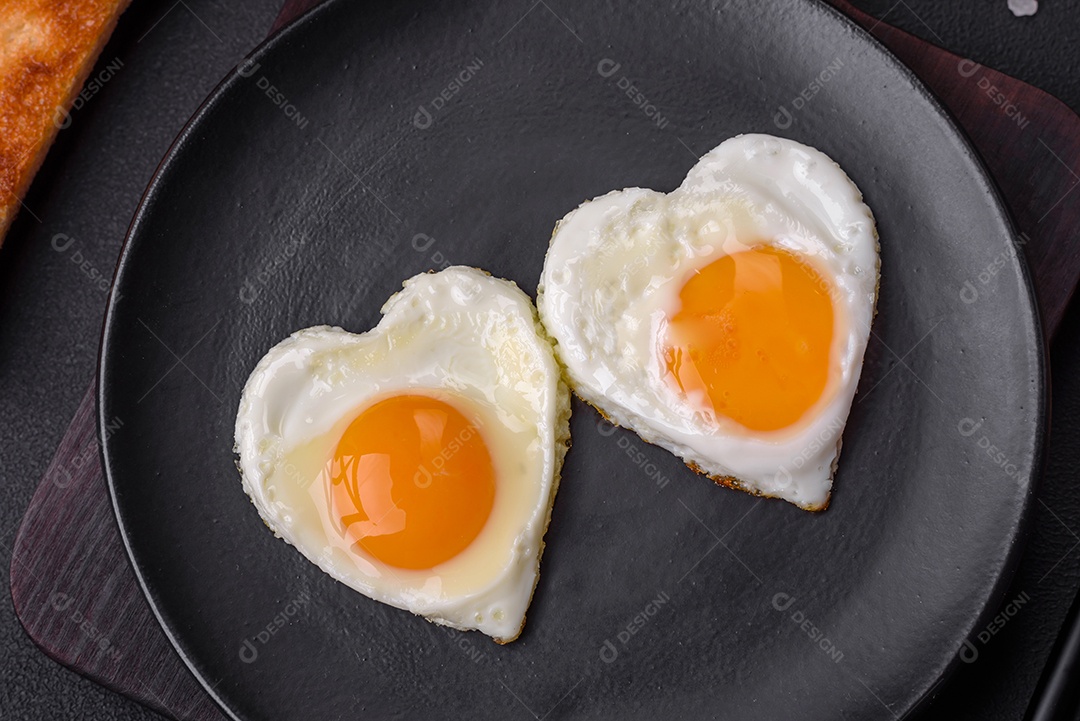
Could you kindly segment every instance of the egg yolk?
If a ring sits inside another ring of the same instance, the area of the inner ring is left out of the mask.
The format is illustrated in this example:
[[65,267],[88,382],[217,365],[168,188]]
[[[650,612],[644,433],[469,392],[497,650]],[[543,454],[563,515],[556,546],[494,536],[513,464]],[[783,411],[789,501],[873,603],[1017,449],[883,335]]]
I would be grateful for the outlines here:
[[378,402],[361,412],[346,429],[328,466],[330,511],[332,522],[340,522],[339,532],[370,555],[391,566],[407,569],[430,569],[458,555],[479,535],[492,511],[496,485],[494,467],[478,426],[449,403],[424,395],[399,395]]
[[703,392],[717,415],[725,416],[751,430],[774,431],[793,425],[821,398],[829,378],[834,319],[830,282],[816,271],[809,261],[783,249],[761,246],[719,258],[690,276],[680,291],[681,308],[668,319],[668,344],[664,351],[668,371],[683,393]]

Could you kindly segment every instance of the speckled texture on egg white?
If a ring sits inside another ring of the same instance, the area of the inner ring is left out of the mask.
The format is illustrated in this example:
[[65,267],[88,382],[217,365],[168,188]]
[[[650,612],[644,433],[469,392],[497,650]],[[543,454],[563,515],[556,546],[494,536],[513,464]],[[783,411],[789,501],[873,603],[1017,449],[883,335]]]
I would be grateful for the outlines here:
[[[462,630],[477,629],[503,643],[518,637],[537,581],[543,542],[569,438],[569,392],[530,299],[512,283],[471,268],[452,267],[435,274],[422,274],[404,282],[404,289],[386,301],[379,326],[361,335],[326,326],[300,330],[273,348],[258,362],[243,391],[236,423],[236,446],[244,488],[268,527],[325,572],[366,596]],[[320,474],[346,426],[363,408],[389,395],[412,392],[443,394],[465,401],[481,416],[480,431],[491,455],[497,481],[494,508],[480,535],[460,554],[431,570],[391,568],[353,546],[352,539],[336,533]]]
[[[756,494],[784,499],[812,511],[827,507],[841,437],[856,389],[875,308],[879,271],[877,235],[873,218],[858,189],[835,162],[817,150],[795,142],[766,135],[743,135],[726,141],[700,159],[678,189],[668,194],[637,188],[613,192],[583,204],[559,222],[552,237],[538,291],[538,309],[575,391],[616,423],[669,450],[709,476]],[[661,341],[667,319],[677,309],[679,292],[688,275],[719,257],[747,248],[740,240],[785,248],[811,260],[831,281],[836,322],[831,353],[832,368],[823,398],[793,428],[756,434],[689,401],[666,380]]]

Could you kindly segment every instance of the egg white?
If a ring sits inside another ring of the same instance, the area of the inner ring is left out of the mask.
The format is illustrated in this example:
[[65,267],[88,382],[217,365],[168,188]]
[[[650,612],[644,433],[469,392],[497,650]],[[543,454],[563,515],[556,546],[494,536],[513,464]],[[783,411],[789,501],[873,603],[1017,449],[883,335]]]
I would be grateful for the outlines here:
[[[646,441],[667,448],[696,469],[720,481],[760,495],[782,498],[809,510],[827,506],[841,437],[856,389],[875,308],[879,271],[878,246],[874,220],[858,189],[838,165],[821,152],[796,142],[766,135],[744,135],[727,140],[698,161],[679,188],[668,194],[637,188],[616,191],[585,203],[556,224],[538,290],[537,308],[575,391],[617,424],[634,430]],[[781,431],[755,432],[690,402],[666,381],[661,338],[668,318],[679,309],[679,293],[688,276],[719,258],[763,243],[792,251],[830,282],[835,317],[830,376],[821,400],[794,425]]]
[[[271,530],[331,576],[368,597],[462,630],[477,629],[503,643],[518,637],[538,576],[543,542],[569,437],[569,392],[529,298],[512,283],[471,268],[452,267],[438,273],[417,275],[385,303],[378,327],[360,335],[324,325],[298,331],[269,351],[257,365],[244,388],[236,421],[236,447],[244,489]],[[489,450],[496,475],[495,501],[488,522],[475,540],[461,553],[431,570],[409,570],[387,566],[335,532],[320,474],[344,431],[361,410],[383,398],[403,393],[427,393],[480,418],[479,429]]]

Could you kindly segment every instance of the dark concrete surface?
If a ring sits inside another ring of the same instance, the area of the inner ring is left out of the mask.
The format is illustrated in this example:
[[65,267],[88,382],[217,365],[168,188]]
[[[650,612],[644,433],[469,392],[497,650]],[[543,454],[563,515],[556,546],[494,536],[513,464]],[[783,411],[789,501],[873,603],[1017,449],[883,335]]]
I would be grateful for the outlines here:
[[[0,553],[5,573],[10,563],[10,545],[23,512],[94,371],[106,293],[96,276],[110,278],[126,228],[144,187],[175,134],[215,83],[266,34],[281,0],[151,2],[135,0],[101,59],[104,64],[119,58],[124,65],[60,135],[0,253],[0,509]],[[1035,507],[1034,529],[1009,598],[1026,594],[1031,600],[981,647],[978,662],[964,666],[939,692],[925,719],[1020,720],[1060,623],[1080,583],[1080,491],[1076,480],[1080,459],[1080,308],[1073,304],[1053,351],[1053,424],[1050,461]],[[1080,110],[1080,2],[1045,0],[1034,18],[1014,19],[1003,0],[855,0],[866,11],[958,53],[1032,83]],[[0,594],[0,719],[158,719],[138,704],[105,690],[52,662],[29,641],[14,615],[9,594]],[[49,240],[60,232],[76,239],[64,252],[55,251]],[[1080,202],[1079,193],[1064,202]]]

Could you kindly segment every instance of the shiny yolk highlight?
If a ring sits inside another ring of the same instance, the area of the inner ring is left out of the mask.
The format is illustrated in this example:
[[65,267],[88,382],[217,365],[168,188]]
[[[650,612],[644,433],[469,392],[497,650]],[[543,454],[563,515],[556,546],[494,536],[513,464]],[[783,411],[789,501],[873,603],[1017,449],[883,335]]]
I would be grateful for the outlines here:
[[783,249],[761,246],[719,258],[690,277],[680,291],[681,308],[669,319],[665,361],[674,380],[685,393],[703,391],[715,412],[755,431],[779,430],[794,424],[820,399],[828,380],[834,321],[830,282],[817,272],[809,261]]
[[342,534],[371,555],[389,565],[409,569],[430,569],[456,556],[473,541],[485,525],[493,507],[496,483],[491,457],[478,428],[455,407],[439,399],[421,395],[400,395],[383,400],[367,408],[346,428],[328,468],[330,514]]

